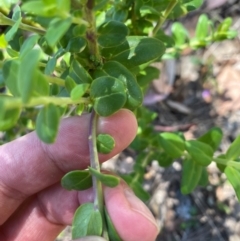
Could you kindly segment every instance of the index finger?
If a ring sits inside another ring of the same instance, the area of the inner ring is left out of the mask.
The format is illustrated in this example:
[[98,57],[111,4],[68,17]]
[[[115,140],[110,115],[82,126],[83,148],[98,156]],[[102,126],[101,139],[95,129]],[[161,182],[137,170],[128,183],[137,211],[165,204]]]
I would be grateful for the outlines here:
[[[0,221],[0,225],[11,215],[22,202],[27,197],[59,181],[66,172],[76,169],[85,169],[89,164],[88,137],[89,121],[90,115],[84,115],[79,117],[74,117],[63,119],[61,123],[59,133],[55,143],[50,145],[46,145],[39,140],[35,132],[33,132],[14,141],[0,147],[0,208],[1,212]],[[99,118],[98,133],[108,133],[114,137],[116,144],[114,149],[110,154],[104,155],[99,155],[100,161],[102,162],[110,158],[126,148],[133,139],[136,133],[137,125],[134,115],[129,110],[122,110],[117,113],[107,118]]]

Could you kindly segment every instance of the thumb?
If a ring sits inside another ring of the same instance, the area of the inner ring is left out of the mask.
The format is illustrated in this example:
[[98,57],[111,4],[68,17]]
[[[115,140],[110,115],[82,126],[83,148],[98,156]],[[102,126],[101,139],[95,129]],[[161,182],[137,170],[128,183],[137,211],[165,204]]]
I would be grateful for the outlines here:
[[123,241],[137,241],[141,240],[148,241],[155,241],[158,234],[159,230],[154,217],[147,207],[140,199],[136,197],[132,190],[128,187],[126,183],[122,181],[121,184],[114,188],[106,187],[104,189],[105,202],[106,208],[113,224],[117,232]]

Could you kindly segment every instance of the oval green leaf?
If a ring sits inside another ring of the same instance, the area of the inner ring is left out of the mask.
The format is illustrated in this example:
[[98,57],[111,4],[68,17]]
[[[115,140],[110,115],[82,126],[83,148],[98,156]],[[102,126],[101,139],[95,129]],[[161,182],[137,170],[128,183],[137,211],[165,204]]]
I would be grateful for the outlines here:
[[85,190],[91,187],[92,187],[92,179],[91,175],[88,170],[84,170],[80,171],[81,170],[74,170],[76,171],[72,171],[64,175],[64,176],[61,180],[61,184],[65,189],[70,190]]
[[126,102],[127,97],[126,99],[125,87],[121,80],[111,77],[106,76],[108,77],[100,77],[94,80],[92,83],[90,91],[90,95],[94,102],[94,108],[97,113],[101,116],[107,116],[111,115],[116,112],[123,107]]
[[199,182],[202,174],[202,171],[203,167],[197,164],[194,160],[189,160],[187,159],[183,161],[183,166],[181,184],[181,192],[184,194],[188,194],[192,192],[195,189]]
[[227,151],[225,156],[228,161],[234,160],[240,156],[240,136],[238,136],[232,143],[229,147]]
[[125,41],[125,39],[128,33],[128,28],[122,23],[118,21],[110,21],[106,22],[99,27],[98,30],[99,35],[98,40],[99,45],[103,47],[112,47],[120,44]]
[[97,148],[99,153],[107,154],[111,152],[114,148],[115,146],[115,142],[113,137],[107,134],[99,134],[97,137]]
[[161,146],[168,155],[173,158],[177,158],[181,157],[185,149],[184,140],[178,135],[174,133],[170,133],[166,132],[165,133],[161,133],[159,136],[159,141],[161,145]]
[[221,129],[217,127],[214,127],[212,128],[206,133],[197,139],[197,140],[202,142],[211,146],[214,151],[218,148],[221,142],[223,135],[222,131]]
[[121,64],[115,61],[111,61],[106,63],[103,67],[104,72],[110,75],[111,76],[116,78],[122,81],[126,87],[127,100],[125,106],[123,107],[133,110],[139,106],[142,103],[143,99],[143,95],[141,89],[132,73],[124,66]]
[[233,187],[237,196],[239,202],[240,200],[240,172],[233,167],[229,166],[227,166],[224,171],[224,172],[227,177],[227,178]]
[[101,236],[103,227],[102,218],[100,212],[94,208],[94,204],[92,203],[85,203],[78,208],[74,215],[72,226],[72,239],[75,239],[83,237],[92,235]]
[[50,104],[42,108],[38,114],[36,122],[36,131],[39,137],[43,142],[48,143],[52,143],[54,142],[57,135],[59,123],[60,121],[60,112],[57,106],[53,105],[54,104]]
[[116,49],[114,49],[110,59],[114,60],[119,62],[128,68],[130,68],[144,64],[152,61],[159,58],[163,55],[165,51],[165,47],[164,45],[160,40],[153,38],[138,36],[127,36],[127,41],[117,47],[117,51]]
[[202,142],[194,140],[190,140],[185,142],[186,149],[190,155],[193,160],[198,164],[202,166],[208,166],[212,161],[213,153],[213,149],[208,145]]

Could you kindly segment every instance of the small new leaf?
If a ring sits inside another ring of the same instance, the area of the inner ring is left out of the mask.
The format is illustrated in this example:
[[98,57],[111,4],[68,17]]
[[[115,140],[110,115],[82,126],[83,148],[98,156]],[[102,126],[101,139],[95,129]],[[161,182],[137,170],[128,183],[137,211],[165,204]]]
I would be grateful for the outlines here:
[[107,134],[99,134],[97,137],[97,148],[99,153],[107,154],[111,152],[115,146],[115,142],[113,137]]

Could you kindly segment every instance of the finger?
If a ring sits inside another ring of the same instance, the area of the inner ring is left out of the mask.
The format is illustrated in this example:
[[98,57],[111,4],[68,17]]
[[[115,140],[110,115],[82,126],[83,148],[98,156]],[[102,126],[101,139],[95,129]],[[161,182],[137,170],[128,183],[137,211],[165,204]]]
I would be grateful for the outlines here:
[[107,240],[101,237],[95,236],[88,236],[83,238],[72,240],[75,241],[107,241]]
[[[60,129],[55,144],[47,145],[38,140],[35,132],[31,133],[16,140],[0,147],[0,208],[1,212],[0,219],[0,225],[4,222],[26,197],[35,193],[59,181],[63,174],[71,170],[78,169],[85,169],[89,164],[88,141],[89,115],[84,115],[80,117],[73,117],[64,119],[61,123]],[[117,113],[107,118],[100,118],[98,129],[99,133],[108,133],[114,137],[116,144],[114,149],[109,155],[99,155],[100,161],[104,161],[108,159],[124,149],[133,139],[135,135],[137,127],[136,120],[133,114],[127,110],[122,110]]]
[[[9,241],[17,240],[20,241],[50,241],[54,240],[65,225],[71,225],[75,210],[79,207],[79,200],[84,200],[84,202],[88,202],[92,201],[92,195],[88,195],[89,190],[82,192],[68,191],[63,189],[60,184],[56,184],[43,191],[20,207],[0,229],[0,240]],[[154,241],[157,235],[158,231],[155,221],[149,210],[146,207],[139,199],[131,196],[129,188],[125,183],[121,182],[119,186],[112,188],[104,187],[105,200],[107,209],[116,229],[123,241],[137,241],[141,240],[148,241]],[[87,193],[87,199],[85,196]],[[135,223],[138,225],[133,225]]]
[[155,241],[159,231],[156,222],[152,214],[143,202],[135,196],[133,192],[127,185],[123,183],[123,185],[119,185],[114,188],[105,187],[104,190],[105,202],[106,208],[111,219],[113,224],[122,240],[127,241],[137,241],[141,240],[148,241]]

